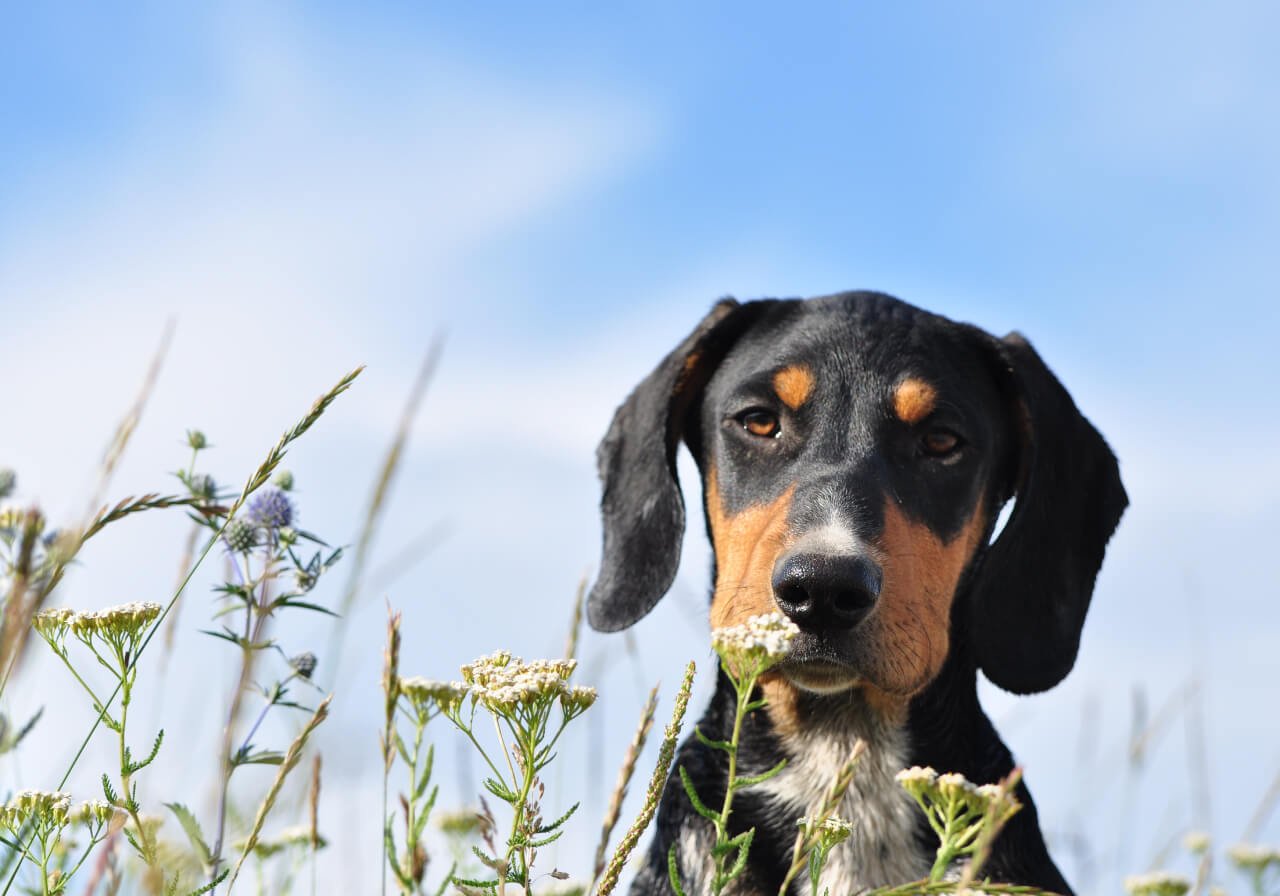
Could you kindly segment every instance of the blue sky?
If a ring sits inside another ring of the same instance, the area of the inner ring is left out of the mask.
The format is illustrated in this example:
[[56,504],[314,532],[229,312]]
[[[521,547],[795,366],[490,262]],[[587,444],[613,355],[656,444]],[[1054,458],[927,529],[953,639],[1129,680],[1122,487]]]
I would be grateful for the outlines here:
[[[262,5],[92,7],[40,3],[4,10],[0,40],[0,350],[13,377],[1,461],[19,469],[23,495],[70,519],[81,511],[101,446],[129,403],[167,319],[178,323],[172,355],[113,492],[163,489],[187,426],[209,430],[224,479],[239,479],[314,396],[356,362],[370,370],[293,456],[305,524],[347,540],[423,349],[437,330],[449,333],[445,360],[415,431],[381,547],[385,557],[440,519],[453,534],[384,595],[403,608],[420,673],[438,676],[499,645],[536,655],[559,649],[568,596],[599,555],[592,452],[614,406],[718,296],[806,295],[873,287],[996,332],[1025,331],[1116,449],[1134,502],[1105,565],[1077,670],[1060,690],[1026,701],[989,693],[989,706],[1024,763],[1048,826],[1068,835],[1094,808],[1094,846],[1121,842],[1125,856],[1060,856],[1079,886],[1110,888],[1119,867],[1137,871],[1193,817],[1181,716],[1140,777],[1122,772],[1134,689],[1155,707],[1197,678],[1207,723],[1213,830],[1227,843],[1239,837],[1280,757],[1273,706],[1280,667],[1271,538],[1280,504],[1274,401],[1280,196],[1279,13],[1271,4],[909,5],[870,9],[849,4],[576,6]],[[646,681],[673,682],[685,657],[707,657],[701,614],[707,562],[695,522],[676,592],[635,632],[636,664],[606,664],[620,641],[592,636],[585,665],[608,695],[590,744],[610,778]],[[94,546],[62,599],[85,606],[156,595],[168,587],[183,533],[178,519],[139,522]],[[367,816],[374,722],[354,700],[335,715],[331,746],[335,827]],[[376,686],[382,594],[354,616],[344,667],[352,694]],[[1097,705],[1101,746],[1086,768],[1080,720]],[[191,625],[188,650],[214,664],[230,662]],[[14,691],[15,712],[40,704],[42,692]],[[1081,801],[1081,780],[1098,782],[1096,803]]]

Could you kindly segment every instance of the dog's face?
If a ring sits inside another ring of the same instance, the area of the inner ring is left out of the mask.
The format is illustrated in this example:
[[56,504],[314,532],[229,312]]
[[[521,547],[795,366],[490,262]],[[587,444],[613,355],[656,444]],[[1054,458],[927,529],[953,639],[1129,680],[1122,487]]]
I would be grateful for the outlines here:
[[717,565],[710,619],[713,627],[736,625],[755,614],[781,610],[802,629],[781,674],[800,688],[827,693],[863,683],[894,697],[911,696],[934,678],[948,653],[951,609],[961,577],[985,543],[1008,481],[1006,410],[987,356],[967,332],[924,313],[889,313],[879,304],[827,301],[744,335],[713,374],[701,404],[700,424],[705,506]]
[[[738,624],[752,615],[781,609],[802,629],[779,673],[795,687],[824,694],[861,686],[898,703],[932,682],[959,636],[993,680],[1012,691],[1035,691],[1055,684],[1071,667],[1102,552],[1126,502],[1112,453],[1028,344],[1016,335],[1002,340],[878,294],[851,293],[803,302],[722,303],[635,391],[618,413],[600,451],[605,521],[604,563],[588,607],[592,624],[607,631],[627,626],[646,613],[669,587],[677,563],[684,511],[674,473],[674,450],[683,438],[699,463],[716,568],[711,614],[713,628]],[[988,549],[992,526],[1001,505],[1016,492],[1018,502],[1003,536]]]

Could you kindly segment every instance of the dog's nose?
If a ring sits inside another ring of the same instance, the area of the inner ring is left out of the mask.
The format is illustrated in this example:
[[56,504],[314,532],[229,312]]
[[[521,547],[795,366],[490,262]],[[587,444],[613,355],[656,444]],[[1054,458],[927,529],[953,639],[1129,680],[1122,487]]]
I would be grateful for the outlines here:
[[850,629],[857,625],[873,607],[880,593],[882,582],[882,569],[870,558],[858,555],[830,555],[814,553],[799,553],[784,557],[775,565],[772,582],[775,599],[782,611],[801,628],[809,630]]

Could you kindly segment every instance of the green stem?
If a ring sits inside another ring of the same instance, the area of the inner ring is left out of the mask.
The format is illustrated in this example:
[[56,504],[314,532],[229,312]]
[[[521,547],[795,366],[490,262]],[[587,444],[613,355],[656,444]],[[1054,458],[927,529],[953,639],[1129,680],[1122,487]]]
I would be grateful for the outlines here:
[[[758,678],[758,672],[753,672],[740,682],[731,674],[730,678],[735,687],[737,699],[736,703],[734,725],[728,751],[728,774],[725,794],[721,810],[715,824],[718,847],[727,840],[728,821],[731,813],[736,781],[737,758],[743,721],[746,714],[746,709]],[[718,895],[728,882],[722,878],[729,855],[725,853],[719,856],[716,861],[717,867],[716,878],[713,884],[713,893]]]

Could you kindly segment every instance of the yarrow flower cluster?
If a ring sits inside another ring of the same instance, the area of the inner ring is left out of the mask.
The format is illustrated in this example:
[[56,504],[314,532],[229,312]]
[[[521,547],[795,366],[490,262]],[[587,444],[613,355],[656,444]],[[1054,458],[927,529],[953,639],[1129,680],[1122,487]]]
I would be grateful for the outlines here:
[[1242,870],[1259,874],[1273,867],[1280,870],[1280,848],[1241,843],[1230,847],[1227,852],[1228,856],[1235,865]]
[[445,682],[417,676],[399,678],[398,684],[399,693],[408,699],[419,712],[427,712],[436,708],[442,711],[450,711],[457,707],[469,692],[468,686],[460,682]]
[[1183,839],[1183,847],[1193,854],[1200,855],[1208,851],[1211,845],[1211,838],[1206,832],[1200,831],[1191,831],[1186,834]]
[[1184,896],[1189,890],[1191,886],[1190,880],[1183,876],[1164,871],[1154,871],[1143,874],[1125,877],[1124,885],[1127,892],[1133,896]]
[[798,822],[807,835],[816,837],[818,846],[825,851],[849,838],[853,830],[852,824],[834,816],[830,816],[824,819],[820,818],[802,817]]
[[895,777],[898,782],[923,810],[930,825],[939,837],[940,844],[930,878],[937,881],[957,858],[974,855],[978,851],[984,831],[993,833],[1006,823],[1022,807],[1010,792],[1017,778],[1013,778],[1001,785],[990,784],[976,785],[957,773],[938,774],[933,768],[916,766],[899,772]]
[[736,669],[748,670],[755,669],[757,674],[777,664],[788,654],[792,640],[799,634],[799,628],[781,613],[753,615],[744,623],[735,626],[716,629],[712,631],[712,645],[723,661]]
[[33,628],[61,654],[68,630],[87,645],[97,636],[122,651],[134,649],[147,628],[163,611],[162,605],[150,602],[133,602],[97,611],[76,611],[66,608],[43,609],[33,617]]
[[52,792],[27,789],[18,792],[0,810],[0,818],[4,827],[17,833],[29,822],[40,828],[47,825],[62,827],[70,820],[72,806],[70,795],[62,791]]
[[521,707],[547,703],[559,699],[567,712],[577,714],[594,703],[597,694],[593,688],[569,686],[568,679],[576,668],[577,660],[537,660],[526,662],[506,651],[499,651],[461,667],[461,673],[471,695],[492,711],[500,713]]

